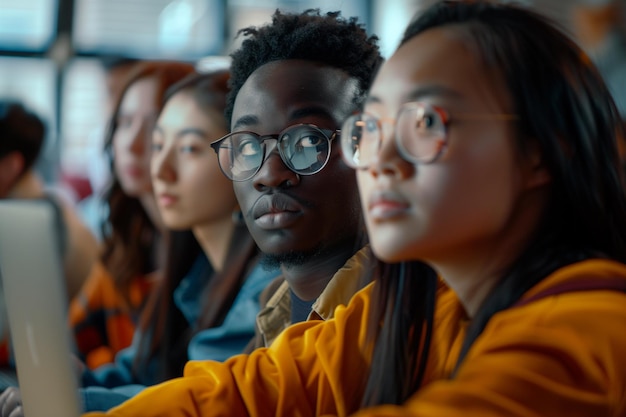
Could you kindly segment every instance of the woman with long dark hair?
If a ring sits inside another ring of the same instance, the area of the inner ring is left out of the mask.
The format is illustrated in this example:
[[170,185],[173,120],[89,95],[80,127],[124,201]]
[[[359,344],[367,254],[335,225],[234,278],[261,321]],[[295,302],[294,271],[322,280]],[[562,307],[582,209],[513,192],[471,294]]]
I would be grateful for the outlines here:
[[211,141],[228,132],[224,111],[228,90],[229,71],[221,71],[191,75],[172,86],[165,94],[163,106],[155,123],[152,138],[151,176],[156,201],[163,224],[170,231],[165,233],[167,247],[162,278],[149,296],[131,346],[117,353],[115,363],[83,374],[83,403],[85,410],[105,410],[132,396],[144,386],[151,385],[182,375],[184,364],[189,360],[224,360],[241,353],[254,334],[256,315],[260,309],[259,298],[261,292],[279,273],[278,268],[266,268],[260,263],[261,255],[241,218],[231,181],[222,174],[210,145]]
[[147,296],[158,279],[158,258],[162,256],[163,246],[161,239],[162,224],[154,196],[150,176],[150,145],[153,126],[167,88],[186,76],[195,72],[194,66],[187,63],[160,61],[147,61],[136,65],[127,78],[114,107],[105,138],[105,150],[110,157],[111,169],[111,182],[105,198],[107,216],[103,223],[103,245],[101,259],[94,267],[79,293],[71,302],[69,316],[80,358],[91,368],[112,362],[117,352],[130,345],[139,316]]

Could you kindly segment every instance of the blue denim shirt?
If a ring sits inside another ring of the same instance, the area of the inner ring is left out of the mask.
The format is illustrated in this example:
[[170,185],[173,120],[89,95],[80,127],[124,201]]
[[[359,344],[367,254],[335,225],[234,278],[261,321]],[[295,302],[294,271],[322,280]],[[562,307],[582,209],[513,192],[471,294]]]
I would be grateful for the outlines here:
[[[254,337],[256,316],[260,309],[259,296],[263,289],[280,273],[279,269],[267,270],[257,264],[243,284],[221,326],[203,330],[194,335],[188,345],[188,359],[193,360],[215,360],[222,361],[242,352],[249,341]],[[151,364],[150,369],[145,375],[141,375],[141,381],[134,380],[131,372],[133,361],[137,351],[138,335],[136,334],[130,347],[118,352],[115,363],[105,365],[94,371],[86,371],[83,377],[83,387],[80,391],[85,412],[94,411],[106,411],[133,396],[147,386],[156,383],[156,363]],[[206,257],[202,254],[196,261],[185,278],[181,281],[174,294],[174,301],[191,326],[197,321],[201,304],[201,297],[209,275],[205,270],[211,267]]]

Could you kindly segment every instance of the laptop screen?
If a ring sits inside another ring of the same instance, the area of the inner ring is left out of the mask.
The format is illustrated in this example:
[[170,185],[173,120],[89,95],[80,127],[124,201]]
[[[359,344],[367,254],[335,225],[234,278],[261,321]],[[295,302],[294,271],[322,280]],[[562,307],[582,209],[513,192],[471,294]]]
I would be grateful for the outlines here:
[[77,417],[80,413],[77,386],[77,378],[72,361],[67,316],[67,302],[61,256],[61,217],[53,203],[47,200],[0,200],[0,274],[3,288],[17,374],[25,415],[29,417]]

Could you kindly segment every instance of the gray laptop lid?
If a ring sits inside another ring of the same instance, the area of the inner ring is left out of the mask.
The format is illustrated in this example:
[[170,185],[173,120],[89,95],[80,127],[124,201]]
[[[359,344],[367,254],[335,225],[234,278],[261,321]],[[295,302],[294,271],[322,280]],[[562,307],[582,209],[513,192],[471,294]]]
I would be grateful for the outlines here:
[[47,200],[0,200],[0,274],[4,291],[7,313],[25,417],[77,417],[80,413],[76,377],[71,356],[71,346],[67,321],[67,304],[59,243],[59,216],[53,205]]

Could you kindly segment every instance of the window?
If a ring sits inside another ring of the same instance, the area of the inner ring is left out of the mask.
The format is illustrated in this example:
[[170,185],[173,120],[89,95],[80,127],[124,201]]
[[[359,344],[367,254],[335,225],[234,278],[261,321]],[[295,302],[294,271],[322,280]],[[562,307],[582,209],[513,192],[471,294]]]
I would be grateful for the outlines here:
[[61,95],[61,113],[60,126],[62,134],[61,146],[63,150],[61,160],[64,174],[88,178],[95,180],[105,175],[108,168],[103,152],[103,143],[105,127],[107,122],[107,95],[104,71],[99,59],[73,59],[66,67],[63,79]]
[[52,41],[53,35],[56,30],[56,24],[57,4],[56,0],[0,0],[0,49],[8,51],[44,51]]
[[357,16],[360,22],[364,24],[369,33],[372,33],[369,20],[368,5],[368,0],[247,0],[228,0],[228,14],[229,20],[228,24],[227,45],[228,50],[231,51],[235,49],[240,45],[241,39],[236,39],[238,30],[245,27],[262,25],[271,21],[271,17],[275,10],[279,9],[283,12],[302,12],[308,9],[319,8],[322,12],[337,11],[341,11],[341,15],[346,18]]
[[221,1],[191,0],[75,0],[73,40],[74,46],[79,53],[122,54],[139,57],[173,59],[196,59],[202,56],[221,53],[223,42],[223,9]]

